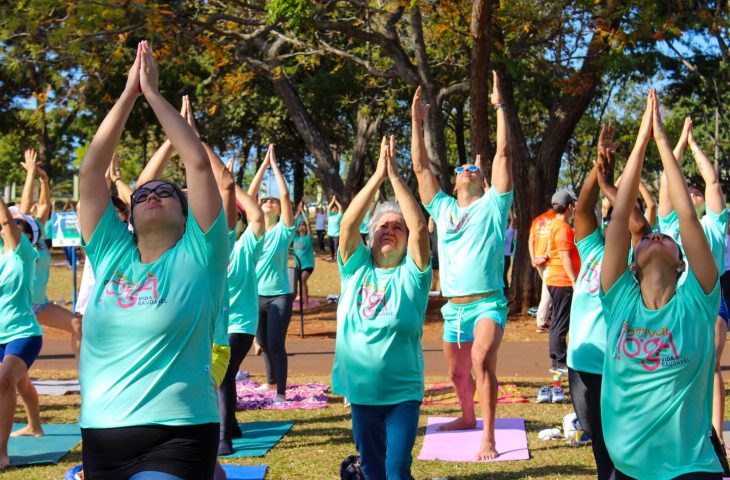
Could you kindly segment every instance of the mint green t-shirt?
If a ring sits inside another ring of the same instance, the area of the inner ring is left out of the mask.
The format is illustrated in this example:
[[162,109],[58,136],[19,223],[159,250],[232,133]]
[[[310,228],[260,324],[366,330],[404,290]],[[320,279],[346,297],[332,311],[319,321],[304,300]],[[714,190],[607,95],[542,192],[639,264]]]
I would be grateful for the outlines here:
[[35,305],[40,305],[48,303],[46,291],[50,275],[51,255],[49,250],[43,240],[41,238],[37,243],[35,249],[38,255],[33,281],[32,292],[32,303]]
[[343,266],[339,251],[337,256],[342,288],[337,310],[337,326],[335,356],[333,370],[333,392],[345,396],[352,404],[373,405],[390,405],[412,400],[422,401],[424,391],[424,368],[421,341],[431,277],[431,265],[422,273],[408,253],[397,267],[390,269],[376,268],[372,260],[371,251],[361,242],[358,248]]
[[340,234],[340,225],[342,218],[342,212],[334,213],[327,212],[327,235],[330,237],[338,237]]
[[85,311],[79,373],[82,401],[79,423],[83,428],[111,428],[152,424],[180,426],[219,422],[214,380],[211,375],[211,351],[215,322],[220,309],[228,262],[228,239],[226,219],[222,210],[208,232],[203,232],[191,212],[187,219],[185,232],[179,241],[151,264],[142,264],[134,238],[110,203],[84,249],[93,267],[96,283]]
[[567,359],[568,366],[575,370],[599,375],[602,374],[606,342],[606,325],[599,296],[601,264],[603,257],[605,240],[600,229],[596,228],[592,233],[576,243],[581,262],[581,268],[574,287],[570,313],[569,337]]
[[689,272],[686,282],[678,286],[675,295],[659,310],[649,310],[644,306],[638,284],[628,268],[612,288],[601,297],[608,330],[601,396],[601,412],[605,442],[609,453],[618,470],[632,477],[648,480],[667,480],[689,472],[721,472],[721,467],[710,440],[713,382],[715,359],[714,330],[720,292],[719,280],[710,295],[705,295],[694,274]]
[[256,263],[262,252],[265,233],[258,240],[249,226],[235,243],[229,259],[228,282],[228,288],[230,300],[228,333],[239,333],[252,335],[256,334],[259,319],[258,306],[258,282],[256,276]]
[[369,222],[371,217],[370,212],[368,209],[364,218],[359,227],[359,232],[364,235],[368,235],[369,233]]
[[293,249],[294,253],[300,260],[302,269],[314,268],[315,262],[313,247],[312,236],[308,234],[301,236],[298,233],[294,235],[293,244]]
[[[229,281],[227,276],[221,296],[221,307],[216,318],[213,340],[213,344],[220,346],[229,346],[228,333],[228,329],[230,318],[230,304]],[[228,248],[229,260],[236,240],[236,229],[228,230]]]
[[32,284],[36,267],[37,253],[24,233],[20,234],[20,244],[15,249],[4,252],[0,251],[0,345],[6,344],[14,340],[42,335],[42,330],[32,310]]
[[[708,209],[700,221],[702,227],[706,237],[718,270],[722,274],[725,269],[724,263],[726,246],[725,239],[728,223],[728,213],[725,208],[719,215]],[[677,214],[674,210],[666,217],[659,215],[657,223],[661,232],[672,237],[677,242],[681,249],[684,257],[684,249],[679,231],[679,223]],[[687,270],[679,277],[679,283],[686,282]]]
[[436,222],[438,239],[438,253],[440,264],[440,284],[444,296],[449,297],[469,295],[501,290],[504,286],[503,276],[504,266],[504,245],[509,213],[513,200],[513,192],[500,193],[491,187],[484,195],[465,208],[459,207],[456,199],[440,190],[434,197],[429,205],[423,205]]
[[256,265],[256,274],[258,281],[258,294],[262,296],[274,296],[291,293],[288,274],[288,259],[289,245],[296,230],[295,226],[288,227],[280,220],[273,228],[265,233],[263,248]]
[[44,237],[47,239],[53,239],[53,227],[52,222],[50,220],[46,221],[43,229],[44,231]]

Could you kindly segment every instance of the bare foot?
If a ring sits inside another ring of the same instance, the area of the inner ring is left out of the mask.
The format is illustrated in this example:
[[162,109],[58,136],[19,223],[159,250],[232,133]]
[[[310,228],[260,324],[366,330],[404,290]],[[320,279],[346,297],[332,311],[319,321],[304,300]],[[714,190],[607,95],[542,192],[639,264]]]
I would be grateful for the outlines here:
[[29,425],[20,429],[14,431],[9,435],[12,437],[30,436],[39,437],[44,436],[44,431],[43,433],[42,427],[39,431],[33,430]]
[[467,430],[476,428],[476,419],[469,421],[465,420],[462,416],[452,421],[438,426],[437,431]]
[[6,468],[11,465],[10,464],[9,457],[6,455],[0,455],[0,470],[2,470]]
[[477,453],[476,460],[479,461],[492,460],[498,457],[500,455],[497,451],[495,442],[482,438],[482,441],[479,452]]

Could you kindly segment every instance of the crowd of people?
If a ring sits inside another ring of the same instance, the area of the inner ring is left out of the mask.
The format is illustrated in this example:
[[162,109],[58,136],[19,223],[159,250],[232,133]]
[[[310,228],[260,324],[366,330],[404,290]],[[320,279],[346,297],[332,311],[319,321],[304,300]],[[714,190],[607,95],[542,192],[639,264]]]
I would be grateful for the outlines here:
[[[236,374],[255,341],[261,348],[266,369],[265,388],[275,392],[275,403],[286,402],[287,366],[286,335],[294,303],[310,305],[308,281],[315,268],[314,241],[305,204],[293,205],[272,144],[246,192],[240,186],[197,128],[188,96],[179,112],[159,93],[157,68],[149,44],[141,41],[124,90],[99,127],[80,168],[79,221],[86,261],[75,313],[49,303],[45,294],[51,258],[44,234],[51,204],[48,178],[32,151],[25,152],[26,181],[20,206],[8,206],[0,199],[0,470],[10,465],[7,449],[18,394],[28,415],[28,426],[13,435],[42,435],[38,396],[27,374],[42,347],[42,325],[67,330],[79,360],[83,469],[87,480],[225,479],[216,456],[233,453],[232,439],[242,435],[236,419]],[[599,479],[720,479],[728,470],[722,438],[724,387],[719,361],[727,330],[728,312],[721,293],[730,294],[726,261],[728,215],[717,171],[693,138],[691,121],[686,122],[678,145],[672,150],[663,126],[655,91],[649,93],[639,132],[619,182],[613,179],[617,144],[610,125],[602,127],[595,162],[577,197],[562,189],[552,196],[551,208],[533,221],[528,243],[530,259],[543,281],[536,329],[549,335],[550,372],[568,377],[573,406],[584,430],[590,435]],[[313,212],[318,251],[326,252],[325,233],[341,279],[332,388],[350,402],[353,433],[362,479],[409,479],[424,392],[423,325],[430,291],[439,288],[446,301],[442,308],[444,357],[462,410],[459,417],[438,427],[442,432],[477,428],[476,392],[483,426],[476,461],[497,459],[500,449],[495,434],[498,353],[507,324],[507,276],[516,238],[510,130],[496,72],[490,100],[496,115],[496,150],[488,180],[482,158],[455,168],[453,193],[442,191],[426,150],[423,125],[429,110],[419,87],[412,101],[411,159],[418,190],[417,199],[399,173],[395,137],[383,137],[376,170],[345,208],[336,197]],[[131,188],[122,178],[115,152],[130,112],[142,95],[168,137]],[[645,150],[654,139],[664,167],[657,206],[641,179]],[[705,183],[704,191],[687,185],[679,164],[688,145]],[[161,178],[174,150],[186,170],[184,187]],[[295,299],[287,272],[292,247],[303,285]],[[260,196],[265,173],[272,172],[279,196]],[[396,201],[379,201],[384,182],[392,188]],[[36,176],[41,184],[38,202],[33,204]],[[595,213],[602,194],[605,205],[600,218]]]

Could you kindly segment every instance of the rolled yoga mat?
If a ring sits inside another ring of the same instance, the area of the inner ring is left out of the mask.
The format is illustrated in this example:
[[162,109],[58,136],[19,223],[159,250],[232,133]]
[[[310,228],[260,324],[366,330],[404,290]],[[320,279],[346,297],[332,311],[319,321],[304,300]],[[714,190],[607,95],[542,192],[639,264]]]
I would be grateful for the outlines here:
[[[436,460],[460,462],[476,462],[476,456],[480,447],[482,431],[482,419],[477,419],[477,427],[471,430],[437,431],[439,425],[450,422],[456,418],[449,417],[429,417],[426,432],[421,451],[418,457],[419,460]],[[490,461],[527,460],[530,458],[527,441],[524,418],[498,418],[495,422],[495,433],[497,448],[499,455],[496,459]]]

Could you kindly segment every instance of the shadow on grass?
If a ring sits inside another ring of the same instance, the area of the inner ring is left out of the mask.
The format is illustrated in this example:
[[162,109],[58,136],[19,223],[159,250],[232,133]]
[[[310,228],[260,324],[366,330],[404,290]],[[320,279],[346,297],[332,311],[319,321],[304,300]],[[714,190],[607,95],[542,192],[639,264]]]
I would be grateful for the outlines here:
[[469,480],[487,479],[494,480],[506,480],[532,478],[543,478],[551,476],[570,475],[581,475],[587,478],[595,477],[595,469],[587,466],[581,466],[577,465],[565,466],[546,465],[546,466],[528,468],[515,472],[491,472],[477,473],[463,476],[447,477],[451,480],[458,480],[456,479]]

